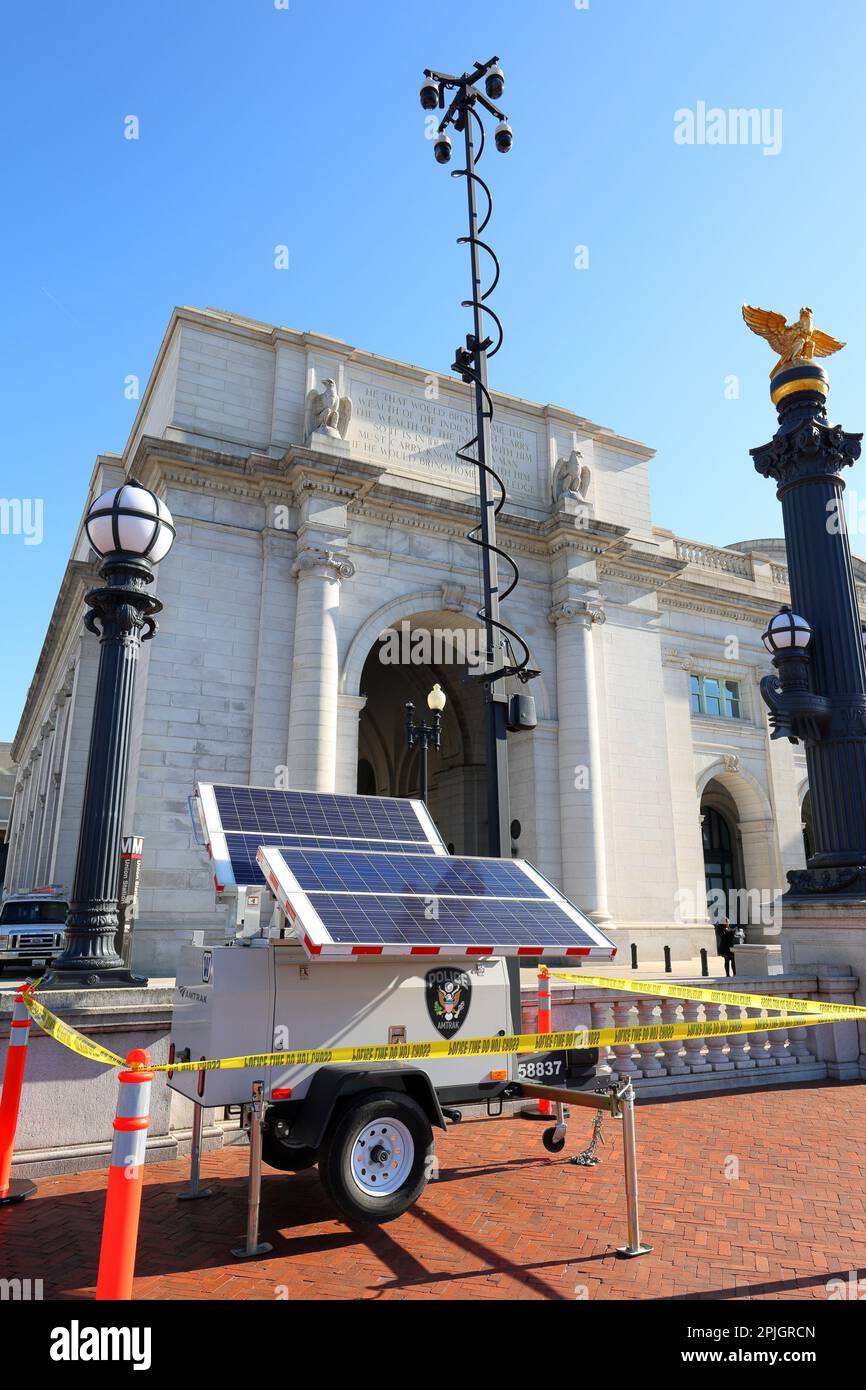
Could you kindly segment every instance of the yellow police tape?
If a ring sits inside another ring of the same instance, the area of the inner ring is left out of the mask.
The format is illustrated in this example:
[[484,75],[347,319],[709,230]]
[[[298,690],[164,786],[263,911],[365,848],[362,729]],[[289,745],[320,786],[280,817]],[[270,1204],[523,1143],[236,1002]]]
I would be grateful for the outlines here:
[[866,1007],[768,995],[754,995],[725,990],[704,989],[690,984],[680,986],[653,981],[637,981],[548,970],[549,977],[568,981],[585,986],[699,1002],[771,1009],[784,1012],[790,1006],[789,1012],[800,1014],[847,1015],[853,1018],[866,1019]]
[[[274,1067],[324,1066],[343,1063],[409,1062],[578,1049],[734,1035],[852,1020],[851,1006],[821,1006],[820,1016],[791,1012],[780,1017],[652,1025],[624,1028],[580,1029],[539,1034],[525,1034],[380,1045],[297,1050],[157,1065],[148,1069],[158,1072],[187,1072]],[[75,1052],[91,1060],[118,1067],[127,1066],[122,1058],[92,1042],[72,1027],[65,1024],[34,998],[31,986],[22,996],[31,1015],[47,1033]],[[786,1004],[805,1007],[809,1002],[766,996],[774,1009]],[[573,977],[583,984],[598,984],[603,977]],[[622,990],[624,981],[607,980],[605,986]],[[668,989],[692,987],[658,986],[655,982],[652,987],[658,995]],[[705,995],[720,993],[724,1002],[733,998],[722,991],[700,991]],[[759,1001],[763,996],[738,995],[737,1000]],[[866,1019],[866,1009],[852,1009],[857,1015]],[[754,1002],[753,1007],[768,1007]]]

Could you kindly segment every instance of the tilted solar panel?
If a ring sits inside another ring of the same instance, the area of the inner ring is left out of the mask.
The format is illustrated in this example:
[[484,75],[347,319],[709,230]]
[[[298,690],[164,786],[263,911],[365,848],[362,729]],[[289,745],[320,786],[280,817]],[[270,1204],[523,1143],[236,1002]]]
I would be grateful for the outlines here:
[[387,848],[391,853],[447,857],[447,850],[424,804],[411,799],[379,798],[228,785],[198,783],[192,803],[213,863],[215,884],[219,892],[241,886],[258,886],[264,881],[256,860],[257,847],[266,842],[288,848],[331,849],[336,852]]
[[283,851],[264,844],[257,857],[288,923],[311,957],[387,955],[510,955],[537,958],[573,955],[611,959],[616,952],[611,942],[579,911],[525,861],[393,856],[387,853],[337,854],[327,851]]
[[282,848],[280,854],[303,892],[341,892],[353,894],[395,894],[516,898],[546,898],[544,888],[528,879],[513,861],[412,855],[396,856],[384,852],[331,854]]

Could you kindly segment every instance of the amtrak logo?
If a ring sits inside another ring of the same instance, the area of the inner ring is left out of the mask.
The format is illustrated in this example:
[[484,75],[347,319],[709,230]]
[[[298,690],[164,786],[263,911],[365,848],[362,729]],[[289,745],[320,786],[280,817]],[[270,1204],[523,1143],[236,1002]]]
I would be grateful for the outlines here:
[[471,1000],[472,986],[468,973],[454,968],[440,968],[428,972],[425,978],[425,996],[429,1014],[438,1032],[445,1037],[454,1036],[464,1024],[468,1015]]

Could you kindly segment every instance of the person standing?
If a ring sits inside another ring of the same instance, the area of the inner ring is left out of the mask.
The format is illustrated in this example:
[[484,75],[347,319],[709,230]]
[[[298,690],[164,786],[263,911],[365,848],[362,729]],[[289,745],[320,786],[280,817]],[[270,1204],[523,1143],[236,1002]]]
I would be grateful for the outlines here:
[[734,951],[738,941],[737,931],[723,915],[718,924],[720,953],[724,961],[726,977],[736,975],[736,967]]

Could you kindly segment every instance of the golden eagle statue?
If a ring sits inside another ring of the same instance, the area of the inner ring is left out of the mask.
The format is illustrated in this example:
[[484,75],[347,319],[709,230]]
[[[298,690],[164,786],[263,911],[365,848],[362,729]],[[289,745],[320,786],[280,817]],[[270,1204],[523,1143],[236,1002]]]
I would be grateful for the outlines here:
[[742,308],[743,318],[750,329],[756,334],[766,339],[774,351],[780,354],[779,360],[770,372],[771,378],[784,368],[800,361],[810,361],[816,357],[826,357],[842,349],[846,344],[813,327],[811,308],[802,307],[798,321],[790,325],[786,323],[784,315],[743,304]]

